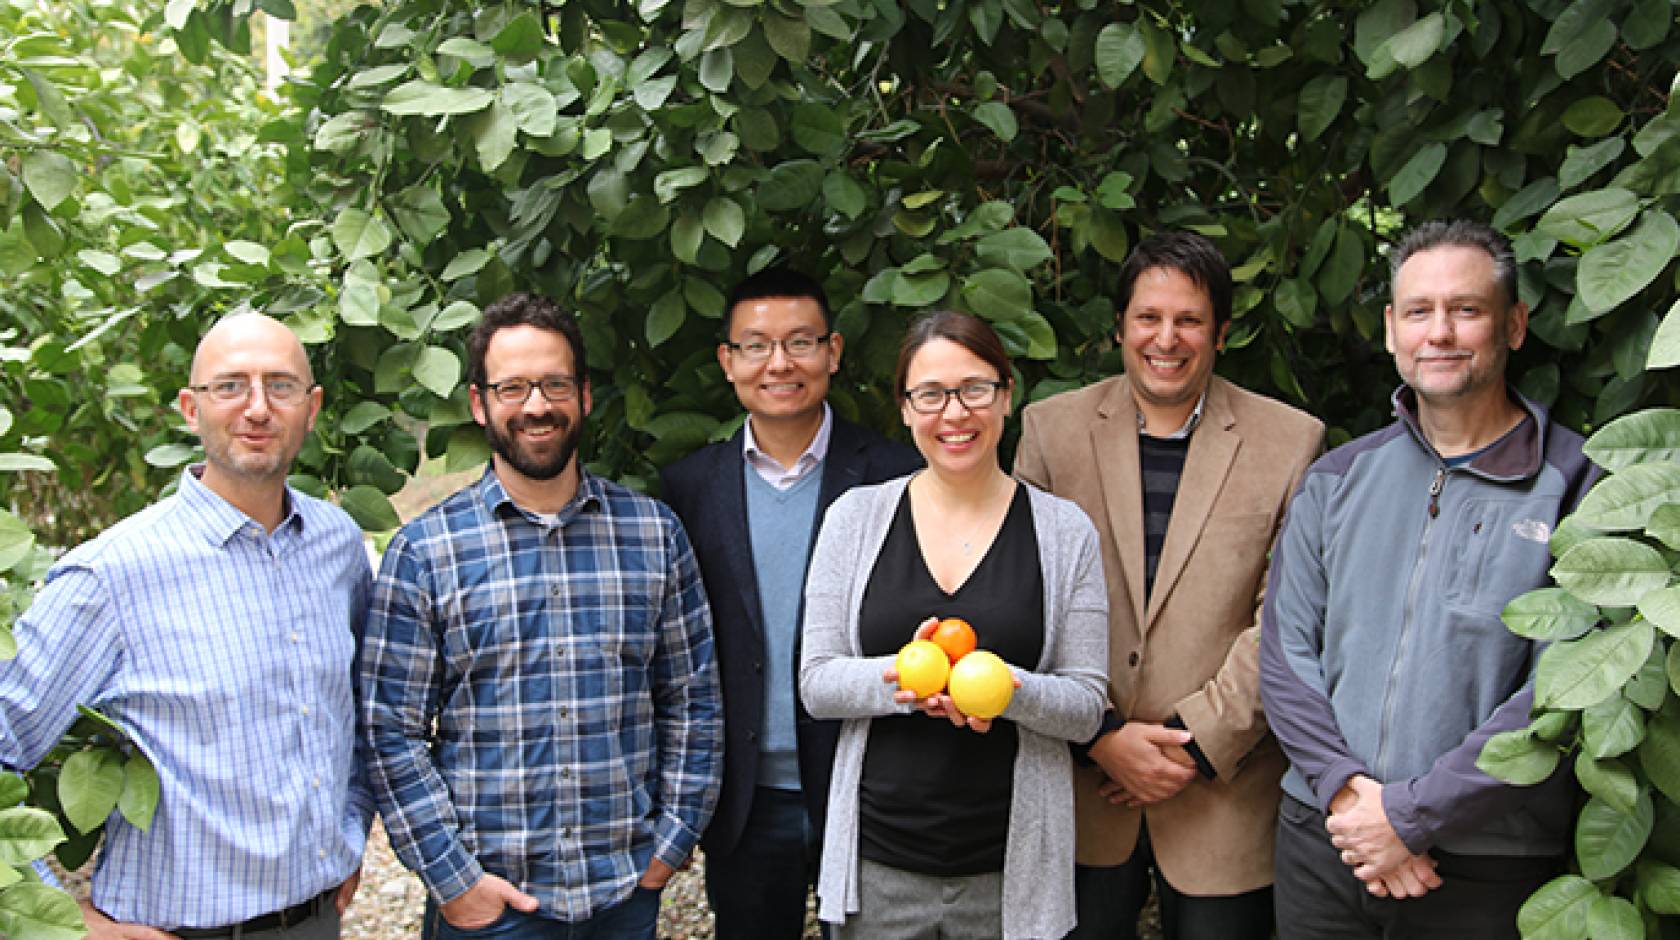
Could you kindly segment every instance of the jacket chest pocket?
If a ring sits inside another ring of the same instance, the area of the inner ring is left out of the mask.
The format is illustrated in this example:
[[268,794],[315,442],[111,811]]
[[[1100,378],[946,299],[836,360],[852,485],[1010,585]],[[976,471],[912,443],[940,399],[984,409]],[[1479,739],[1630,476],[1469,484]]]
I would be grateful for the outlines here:
[[1549,548],[1551,522],[1535,513],[1533,501],[1518,499],[1484,499],[1467,499],[1440,534],[1442,599],[1449,606],[1497,620],[1505,605],[1517,596],[1545,583],[1551,560]]

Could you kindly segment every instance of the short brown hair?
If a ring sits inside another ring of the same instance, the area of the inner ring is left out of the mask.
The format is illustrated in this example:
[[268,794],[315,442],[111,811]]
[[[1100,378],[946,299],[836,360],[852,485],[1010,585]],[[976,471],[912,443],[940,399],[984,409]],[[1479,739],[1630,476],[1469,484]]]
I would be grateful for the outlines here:
[[987,322],[974,315],[959,311],[943,310],[924,316],[913,323],[902,341],[895,371],[896,394],[901,396],[907,391],[906,382],[911,361],[920,348],[938,338],[957,344],[997,369],[1000,381],[1012,382],[1012,373],[1008,354],[999,335]]

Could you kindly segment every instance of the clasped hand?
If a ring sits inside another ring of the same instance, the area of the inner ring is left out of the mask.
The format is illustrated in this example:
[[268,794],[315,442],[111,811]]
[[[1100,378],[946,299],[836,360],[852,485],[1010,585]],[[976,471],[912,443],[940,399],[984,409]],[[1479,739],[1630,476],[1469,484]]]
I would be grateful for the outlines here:
[[1111,803],[1136,808],[1161,802],[1178,795],[1198,774],[1194,760],[1184,748],[1193,738],[1189,731],[1133,719],[1116,730],[1102,736],[1091,746],[1090,755],[1108,778],[1099,786],[1099,793]]
[[[994,720],[964,714],[955,705],[949,695],[943,692],[920,699],[914,691],[899,689],[892,695],[896,704],[914,704],[917,709],[930,716],[947,718],[956,727],[966,727],[978,733],[987,733],[990,729]],[[938,618],[930,617],[922,622],[911,639],[929,639],[939,622]],[[885,683],[897,685],[899,677],[896,668],[890,666],[883,671],[882,678]],[[1021,688],[1021,679],[1015,675],[1013,682],[1016,689]]]
[[1436,861],[1426,853],[1413,855],[1399,838],[1388,819],[1382,803],[1382,785],[1362,774],[1351,777],[1331,803],[1331,813],[1325,824],[1333,845],[1341,851],[1341,858],[1374,896],[1399,898],[1420,897],[1443,883],[1436,871]]

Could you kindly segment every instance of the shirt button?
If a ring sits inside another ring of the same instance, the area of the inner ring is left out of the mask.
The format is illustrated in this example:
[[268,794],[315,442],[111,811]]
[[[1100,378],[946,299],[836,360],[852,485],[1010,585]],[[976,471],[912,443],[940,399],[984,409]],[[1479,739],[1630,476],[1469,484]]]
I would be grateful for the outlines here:
[[310,714],[310,707],[307,705],[303,705],[299,708],[302,715],[307,716]]
[[565,827],[561,830],[561,834],[563,838],[570,838],[572,834],[572,829],[569,827]]
[[560,772],[561,779],[570,779],[570,773],[569,768],[562,768]]
[[313,787],[317,789],[321,788],[321,780],[319,776],[313,777],[311,782]]
[[290,640],[295,643],[301,642],[301,637],[300,633],[294,631],[289,634]]
[[317,850],[317,856],[324,859],[327,855],[327,849],[321,848]]
[[560,595],[562,590],[560,585],[557,584],[551,587],[551,595],[558,596]]
[[1135,650],[1128,655],[1128,665],[1135,668],[1139,663],[1140,659],[1139,655]]

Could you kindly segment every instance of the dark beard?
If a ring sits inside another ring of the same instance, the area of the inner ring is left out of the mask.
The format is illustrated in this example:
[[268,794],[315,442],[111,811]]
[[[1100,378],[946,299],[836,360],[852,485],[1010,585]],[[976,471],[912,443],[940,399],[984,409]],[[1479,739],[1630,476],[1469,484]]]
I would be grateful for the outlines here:
[[[582,428],[581,419],[575,426],[566,415],[558,412],[549,416],[537,417],[516,417],[507,422],[505,432],[492,422],[485,426],[488,441],[493,451],[518,473],[532,480],[543,481],[551,480],[562,474],[576,453]],[[516,432],[529,427],[540,427],[550,425],[560,429],[559,445],[552,458],[544,459],[520,450],[513,436]]]

